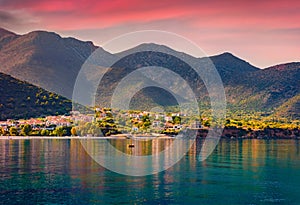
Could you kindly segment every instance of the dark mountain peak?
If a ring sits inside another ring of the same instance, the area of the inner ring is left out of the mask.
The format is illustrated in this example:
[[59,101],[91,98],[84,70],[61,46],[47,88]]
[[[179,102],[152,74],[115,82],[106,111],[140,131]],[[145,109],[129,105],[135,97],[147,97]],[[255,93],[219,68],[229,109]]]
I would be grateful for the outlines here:
[[7,46],[6,45],[6,49],[10,50],[13,49],[17,49],[16,51],[19,49],[32,48],[32,46],[37,47],[45,46],[48,47],[48,45],[53,45],[61,39],[61,37],[57,34],[53,32],[39,31],[33,31],[26,34],[15,37],[11,43]]
[[248,62],[236,56],[229,52],[226,52],[218,55],[212,56],[210,58],[216,66],[217,67],[221,67],[226,70],[228,71],[237,72],[243,72],[256,71],[260,69],[252,65]]
[[236,56],[229,52],[226,52],[216,55],[211,56],[211,58],[217,59],[228,60],[233,60],[240,61],[248,63],[249,62],[247,62],[244,60]]
[[59,53],[63,53],[67,55],[70,52],[74,52],[82,57],[81,52],[85,58],[98,47],[94,45],[91,41],[81,41],[77,39],[70,37],[62,37],[58,34],[54,32],[42,31],[38,31],[33,31],[23,35],[19,36],[13,43],[13,45],[20,46],[23,48],[26,47],[34,49],[38,49],[41,51],[47,52],[53,56]]
[[37,31],[32,31],[24,35],[31,36],[55,36],[60,37],[60,35],[54,32],[52,32],[41,30],[35,30]]
[[95,49],[98,47],[94,45],[92,41],[83,41],[76,39],[72,37],[62,37],[58,34],[54,32],[51,32],[39,30],[37,31],[33,31],[29,33],[22,36],[20,38],[26,41],[30,41],[37,45],[42,44],[42,45],[49,44],[53,46],[56,44],[63,44],[77,47],[89,47],[93,49]]
[[115,54],[121,56],[122,56],[126,53],[131,52],[150,51],[174,51],[172,52],[176,51],[164,45],[162,45],[154,43],[143,43],[141,44],[140,44],[127,50],[117,53]]
[[54,42],[60,40],[61,38],[62,37],[54,32],[40,31],[33,31],[29,33],[21,36],[21,38],[23,38],[30,41],[35,42],[35,43],[43,41],[43,42],[52,41]]
[[158,44],[154,43],[143,43],[127,50],[117,53],[114,54],[121,58],[125,56],[126,56],[131,53],[146,51],[153,51],[165,53],[176,56],[180,56],[183,59],[187,61],[193,60],[197,60],[198,59],[190,55],[183,52],[178,51],[165,45]]
[[172,50],[172,49],[165,45],[153,43],[143,43],[135,47],[136,48],[151,49],[163,49],[161,48],[165,49],[169,49]]
[[225,52],[217,55],[214,56],[222,56],[229,57],[233,57],[238,58],[231,53],[229,52]]

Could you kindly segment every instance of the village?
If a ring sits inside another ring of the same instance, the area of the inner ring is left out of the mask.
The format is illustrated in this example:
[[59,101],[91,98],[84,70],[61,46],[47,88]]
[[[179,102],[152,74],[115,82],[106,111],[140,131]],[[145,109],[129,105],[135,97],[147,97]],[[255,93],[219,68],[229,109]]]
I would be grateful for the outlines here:
[[119,133],[132,133],[136,134],[143,133],[153,133],[176,134],[184,128],[198,129],[202,127],[200,121],[196,120],[192,122],[186,120],[187,116],[181,113],[160,113],[141,111],[113,111],[107,108],[95,108],[95,114],[83,114],[78,111],[71,111],[69,115],[48,116],[41,118],[19,119],[20,120],[8,119],[5,121],[0,121],[0,135],[27,135],[48,136],[46,135],[55,136],[65,136],[89,134],[94,134],[93,131],[80,133],[82,126],[86,127],[92,124],[96,126],[102,130],[106,136],[109,135]]
[[[0,121],[0,136],[87,136],[91,136],[95,137],[100,136],[135,135],[140,136],[148,135],[161,136],[175,136],[181,131],[187,129],[197,130],[197,136],[206,138],[210,125],[210,119],[204,117],[200,119],[195,116],[188,116],[184,113],[174,112],[165,113],[161,112],[153,112],[130,110],[127,111],[113,110],[109,108],[93,108],[93,112],[88,114],[77,111],[71,111],[68,115],[48,116],[40,118],[21,119],[17,120],[13,119],[8,119],[5,121]],[[251,127],[245,125],[245,122],[230,120],[226,120],[223,132],[221,137],[226,138],[236,139],[240,138],[244,139],[253,138],[287,138],[283,136],[300,139],[299,127],[280,127],[276,126],[272,127],[270,123],[266,124],[262,127],[257,127],[254,121]]]

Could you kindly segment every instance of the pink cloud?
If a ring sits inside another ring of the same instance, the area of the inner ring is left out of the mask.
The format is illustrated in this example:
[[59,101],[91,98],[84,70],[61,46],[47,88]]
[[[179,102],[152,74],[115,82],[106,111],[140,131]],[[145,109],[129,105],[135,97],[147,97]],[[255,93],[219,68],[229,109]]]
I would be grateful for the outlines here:
[[[77,35],[79,31],[93,29],[105,29],[109,31],[115,30],[115,28],[123,28],[117,32],[110,34],[111,36],[120,34],[134,30],[145,29],[160,29],[175,32],[187,37],[200,44],[211,54],[228,50],[236,53],[240,53],[257,64],[263,67],[269,64],[285,61],[284,59],[293,60],[297,59],[296,54],[300,52],[300,36],[298,30],[300,27],[300,1],[296,0],[284,1],[279,0],[267,1],[242,1],[238,0],[228,1],[199,1],[195,0],[161,1],[137,0],[126,1],[118,0],[92,0],[88,1],[80,0],[42,0],[38,1],[34,0],[15,0],[13,1],[5,0],[0,3],[0,10],[11,11],[19,11],[26,12],[35,19],[36,24],[27,26],[29,31],[36,28],[64,32],[68,32],[73,35],[85,38],[85,34]],[[279,55],[279,52],[269,50],[275,45],[280,46],[281,50],[285,50],[285,55]],[[253,53],[266,54],[270,60],[266,60],[261,57],[252,57]],[[102,41],[96,38],[90,40],[98,42]],[[19,27],[17,24],[14,27],[17,31]]]
[[20,1],[6,1],[1,6],[5,9],[24,9],[38,17],[43,25],[52,29],[66,30],[71,29],[102,28],[134,22],[139,23],[169,19],[188,19],[187,24],[194,26],[199,26],[225,28],[251,26],[259,28],[262,27],[272,28],[281,27],[289,28],[299,26],[300,12],[299,14],[300,5],[299,1],[289,1],[288,3],[281,1],[223,1],[219,2],[211,1],[182,0],[176,1],[162,1],[150,2],[146,0],[140,0],[124,1],[118,0],[114,1],[108,0],[101,1],[93,0],[89,1],[79,0],[51,0],[53,1],[43,0],[38,1],[32,0]]

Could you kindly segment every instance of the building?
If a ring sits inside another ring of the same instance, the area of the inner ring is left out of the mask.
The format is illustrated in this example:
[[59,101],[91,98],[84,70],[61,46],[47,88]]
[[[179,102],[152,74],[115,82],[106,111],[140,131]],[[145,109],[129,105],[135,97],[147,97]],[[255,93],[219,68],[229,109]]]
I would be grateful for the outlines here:
[[198,129],[202,128],[201,122],[199,120],[195,120],[191,125],[191,129]]

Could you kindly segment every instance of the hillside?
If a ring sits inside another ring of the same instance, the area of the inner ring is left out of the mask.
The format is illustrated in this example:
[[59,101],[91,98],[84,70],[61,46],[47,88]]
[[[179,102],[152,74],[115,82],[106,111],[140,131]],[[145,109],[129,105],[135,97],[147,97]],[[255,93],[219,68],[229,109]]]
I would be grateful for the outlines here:
[[[270,111],[276,108],[300,93],[300,63],[292,63],[280,65],[264,69],[260,69],[253,66],[244,60],[237,57],[229,53],[222,54],[209,57],[219,73],[225,88],[227,102],[229,110],[237,111],[241,110],[248,111]],[[116,70],[112,74],[115,80],[120,76],[124,76],[130,70],[143,66],[164,66],[176,72],[190,83],[190,86],[195,88],[194,90],[198,95],[199,100],[204,104],[208,104],[208,94],[201,79],[186,66],[181,64],[178,60],[174,59],[170,60],[170,56],[164,55],[159,52],[167,52],[171,55],[175,53],[180,56],[188,62],[192,62],[205,70],[205,62],[208,58],[200,58],[198,59],[183,53],[175,51],[165,46],[152,44],[143,44],[136,47],[117,54],[121,58],[131,53],[135,53],[121,60],[116,66]],[[157,92],[152,91],[152,95],[157,99],[162,99],[167,98],[157,88]],[[149,96],[141,96],[140,94],[139,99],[148,99],[144,102],[149,102]],[[173,85],[179,85],[175,79],[171,79]],[[99,93],[99,98],[105,98],[104,93]],[[158,52],[141,52],[145,50],[160,51]],[[106,82],[107,85],[111,84],[112,89],[114,87],[113,83]],[[161,75],[160,79],[168,79]]]
[[0,91],[1,95],[0,102],[0,120],[26,118],[43,116],[47,115],[68,114],[71,109],[72,103],[67,99],[59,96],[59,95],[46,91],[43,89],[11,77],[5,74],[0,73]]
[[290,63],[286,64],[283,64],[249,73],[245,76],[240,77],[236,78],[235,82],[230,84],[226,86],[227,92],[227,99],[232,105],[236,109],[251,109],[261,111],[268,110],[272,110],[278,107],[287,101],[295,96],[300,94],[300,63]]
[[[4,29],[0,29],[0,71],[13,77],[43,88],[43,89],[57,93],[71,99],[75,80],[80,69],[83,63],[94,50],[98,48],[91,42],[85,42],[72,38],[64,38],[52,32],[36,31],[23,35],[18,35]],[[219,55],[211,56],[210,58],[219,73],[224,85],[227,102],[228,107],[230,111],[264,111],[268,112],[282,109],[287,102],[299,102],[297,97],[300,93],[300,63],[290,63],[279,65],[264,69],[260,69],[252,65],[248,62],[227,52]],[[107,74],[101,85],[105,87],[104,91],[99,88],[96,98],[105,105],[110,102],[110,98],[119,81],[132,70],[144,66],[162,66],[171,69],[185,79],[193,89],[202,105],[207,108],[209,107],[208,94],[206,89],[201,79],[185,64],[163,53],[175,54],[179,55],[184,59],[204,69],[203,72],[209,72],[206,67],[205,63],[208,58],[196,58],[187,54],[174,50],[163,45],[152,44],[143,44],[120,53],[112,54],[99,47],[98,54],[104,59],[115,59],[122,58],[113,66],[115,69]],[[147,109],[151,108],[157,105],[177,105],[173,97],[163,90],[152,87],[141,91],[136,94],[132,100],[132,108]],[[167,82],[172,87],[183,91],[182,85],[176,79],[171,79]],[[102,72],[95,71],[99,73],[86,73],[86,78],[92,81],[97,80],[97,75]],[[297,117],[299,112],[299,106],[291,106],[290,111],[285,111]],[[160,51],[160,53],[156,52],[140,52],[148,49]],[[158,79],[165,79],[162,74]],[[133,51],[134,55],[126,56]],[[145,104],[144,108],[139,105]],[[146,80],[152,82],[150,78]]]
[[277,108],[276,109],[274,114],[273,115],[274,117],[279,118],[285,118],[300,119],[300,95],[298,95],[290,99]]
[[52,32],[36,31],[23,35],[17,35],[9,32],[2,29],[0,33],[0,59],[1,65],[0,72],[8,74],[16,78],[44,88],[50,91],[55,92],[66,97],[71,98],[74,83],[81,66],[85,60],[97,47],[91,42],[83,42],[73,38],[62,38],[57,34]]
[[[105,86],[111,84],[112,88],[108,90],[111,91],[118,81],[118,77],[125,76],[127,72],[131,71],[139,67],[146,66],[161,66],[169,69],[178,74],[188,82],[203,105],[208,105],[205,107],[209,107],[208,94],[202,80],[187,64],[180,62],[180,60],[171,56],[180,56],[184,61],[197,66],[204,70],[204,72],[209,72],[209,68],[207,67],[208,59],[207,57],[201,58],[196,58],[187,54],[173,50],[163,45],[159,45],[151,43],[149,44],[143,44],[117,54],[116,55],[121,58],[115,66],[115,70],[111,74],[116,82],[113,83],[105,82]],[[238,79],[245,79],[249,75],[260,70],[247,62],[229,53],[224,53],[219,55],[209,57],[209,59],[214,65],[216,69],[219,73],[227,92],[227,98],[230,105],[236,105],[237,99],[243,96],[241,94],[249,92],[245,86],[239,84]],[[166,95],[161,92],[160,89],[152,89],[152,97],[147,93],[139,93],[136,98],[144,100],[144,104],[149,103],[149,98],[162,99],[166,100]],[[159,79],[169,81],[170,86],[176,89],[182,89],[182,85],[174,79],[170,79],[167,77],[162,75],[156,78]],[[98,99],[106,99],[110,94],[98,93]],[[244,93],[237,93],[240,89]],[[168,101],[172,100],[170,97]]]

